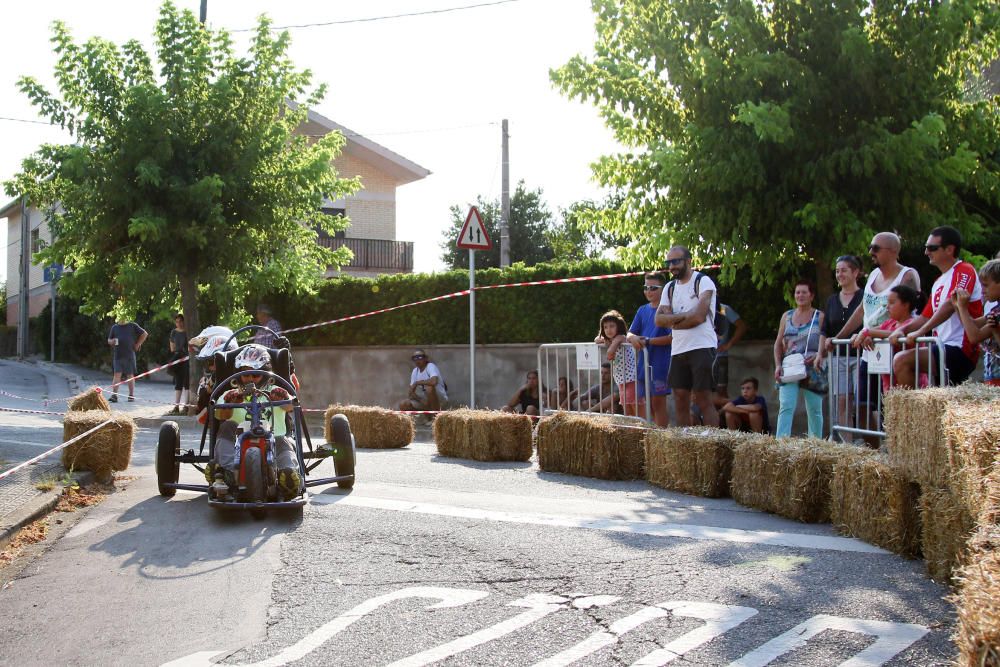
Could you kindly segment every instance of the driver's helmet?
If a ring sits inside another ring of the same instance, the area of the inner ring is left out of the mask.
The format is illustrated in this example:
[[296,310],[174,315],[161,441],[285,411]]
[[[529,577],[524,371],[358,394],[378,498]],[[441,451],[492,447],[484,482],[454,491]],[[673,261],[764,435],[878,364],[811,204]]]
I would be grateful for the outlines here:
[[[208,360],[213,359],[215,353],[223,351],[224,348],[228,350],[234,349],[238,346],[235,340],[230,340],[230,336],[222,335],[215,335],[208,338],[197,355],[198,360]],[[227,341],[230,341],[227,347]]]
[[237,371],[253,370],[264,371],[271,371],[271,359],[267,348],[258,344],[249,344],[240,350],[234,361],[234,365]]

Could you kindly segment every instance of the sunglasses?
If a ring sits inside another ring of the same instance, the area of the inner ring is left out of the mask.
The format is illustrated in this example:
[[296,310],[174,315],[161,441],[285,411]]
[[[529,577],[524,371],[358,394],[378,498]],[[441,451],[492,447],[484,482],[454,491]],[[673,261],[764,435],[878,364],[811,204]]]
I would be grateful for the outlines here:
[[422,360],[427,358],[426,355],[415,355],[411,357],[411,360]]
[[941,244],[927,244],[924,246],[925,250],[930,252],[934,252],[938,250],[942,247]]
[[671,266],[681,264],[686,261],[686,258],[676,258],[672,259],[666,259],[666,266]]
[[643,291],[657,291],[662,289],[662,286],[658,285],[644,285],[643,287]]
[[873,253],[877,253],[881,251],[883,247],[873,244],[868,247],[869,252]]

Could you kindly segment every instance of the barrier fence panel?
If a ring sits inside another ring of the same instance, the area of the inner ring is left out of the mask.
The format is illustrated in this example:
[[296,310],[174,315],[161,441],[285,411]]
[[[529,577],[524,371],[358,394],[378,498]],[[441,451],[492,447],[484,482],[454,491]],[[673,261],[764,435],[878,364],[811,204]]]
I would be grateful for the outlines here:
[[[832,339],[833,349],[828,361],[829,389],[830,439],[851,442],[856,435],[869,441],[876,439],[881,443],[886,434],[883,425],[883,399],[885,388],[896,386],[893,363],[896,352],[885,339],[876,340],[872,350],[865,350],[851,346],[851,338]],[[916,338],[916,375],[918,386],[945,386],[947,382],[944,345],[935,336]],[[936,362],[929,369],[926,359],[923,366],[927,378],[921,378],[921,357],[925,355]]]
[[[541,400],[541,415],[548,415],[560,410],[570,412],[589,413],[600,412],[609,413],[614,411],[614,400],[609,409],[591,409],[588,399],[590,389],[597,387],[596,406],[615,391],[611,388],[605,391],[601,376],[601,365],[607,361],[606,346],[593,343],[560,343],[540,345],[538,351],[539,389]],[[633,403],[627,403],[625,396],[620,396],[620,402],[628,415],[652,423],[652,411],[650,399],[652,386],[651,371],[648,362],[648,355],[637,352],[637,386],[641,382],[644,392],[642,399],[637,394]],[[559,378],[567,378],[566,398],[560,395]],[[554,404],[553,399],[559,399],[562,404]]]

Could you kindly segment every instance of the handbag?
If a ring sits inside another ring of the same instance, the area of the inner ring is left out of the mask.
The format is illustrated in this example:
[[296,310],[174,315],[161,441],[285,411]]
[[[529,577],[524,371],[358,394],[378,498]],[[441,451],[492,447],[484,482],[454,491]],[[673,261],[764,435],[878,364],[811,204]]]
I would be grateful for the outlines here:
[[826,371],[826,364],[824,361],[819,369],[811,365],[807,367],[807,376],[800,384],[806,389],[815,393],[824,394],[829,390],[829,377]]
[[[801,353],[793,353],[785,356],[782,360],[781,383],[788,383],[798,382],[807,378],[809,373],[805,361],[805,356]],[[806,338],[805,349],[808,350],[808,344],[816,317],[815,313],[810,321],[810,325]]]

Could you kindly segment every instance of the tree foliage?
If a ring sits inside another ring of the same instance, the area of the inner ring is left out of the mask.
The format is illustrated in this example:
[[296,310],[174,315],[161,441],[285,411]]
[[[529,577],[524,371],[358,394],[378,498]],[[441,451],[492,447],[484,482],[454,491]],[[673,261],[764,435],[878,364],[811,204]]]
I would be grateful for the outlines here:
[[359,185],[355,179],[339,179],[331,163],[345,141],[338,132],[314,140],[294,133],[310,107],[323,97],[324,86],[312,89],[310,72],[296,70],[288,56],[289,34],[272,34],[267,18],[261,18],[246,55],[235,54],[228,32],[207,30],[189,10],[181,12],[168,1],[162,6],[155,31],[156,61],[134,40],[119,46],[97,37],[78,45],[64,24],[54,23],[52,41],[59,60],[54,73],[60,94],[51,93],[32,77],[23,77],[18,85],[45,117],[73,133],[73,143],[43,146],[23,162],[22,171],[6,185],[9,195],[26,195],[35,206],[48,209],[54,241],[35,261],[62,263],[73,269],[60,282],[61,291],[81,301],[86,312],[130,317],[150,310],[164,314],[177,307],[180,294],[189,330],[198,331],[198,303],[208,303],[226,319],[239,324],[247,301],[266,291],[308,291],[316,288],[327,266],[344,264],[350,255],[325,249],[315,242],[317,228],[332,233],[347,223],[319,212],[325,198],[337,199],[353,192]]
[[749,266],[757,284],[776,280],[781,269],[810,260],[826,268],[839,253],[861,251],[875,231],[892,230],[921,241],[935,224],[952,224],[972,238],[999,222],[991,217],[1000,207],[1000,114],[996,100],[968,94],[968,84],[998,53],[1000,6],[995,0],[697,0],[595,0],[597,39],[593,58],[575,57],[550,75],[565,95],[594,102],[627,151],[600,159],[593,169],[598,180],[625,195],[621,208],[609,208],[591,221],[631,240],[623,255],[633,266],[654,264],[672,243],[686,243],[705,259],[723,262],[723,278],[731,280],[739,266]]

